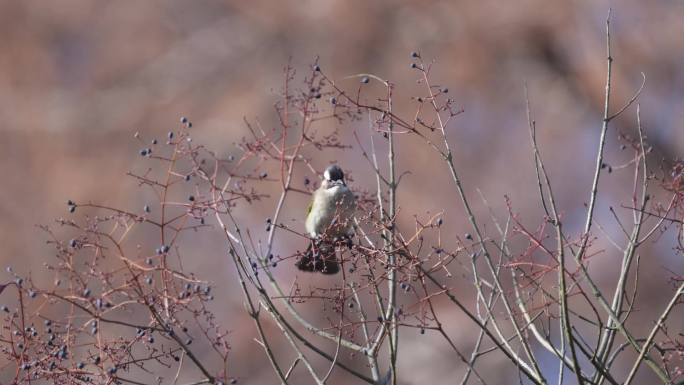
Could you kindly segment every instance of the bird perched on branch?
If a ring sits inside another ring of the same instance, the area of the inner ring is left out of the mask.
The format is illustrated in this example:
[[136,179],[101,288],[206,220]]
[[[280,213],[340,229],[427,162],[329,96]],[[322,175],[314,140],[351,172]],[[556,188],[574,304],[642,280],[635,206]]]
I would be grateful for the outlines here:
[[320,272],[324,274],[336,274],[339,270],[339,265],[335,252],[335,243],[343,239],[349,239],[352,227],[352,221],[356,205],[355,196],[345,183],[343,170],[334,163],[326,168],[321,185],[313,194],[308,208],[305,223],[306,232],[311,236],[312,240],[305,252],[296,264],[298,270],[313,272]]

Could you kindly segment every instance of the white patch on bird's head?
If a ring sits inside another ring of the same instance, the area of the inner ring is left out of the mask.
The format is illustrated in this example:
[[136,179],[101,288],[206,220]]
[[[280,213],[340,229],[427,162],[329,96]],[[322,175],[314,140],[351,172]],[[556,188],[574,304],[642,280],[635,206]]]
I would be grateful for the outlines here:
[[324,172],[324,178],[326,181],[330,181],[331,179],[330,170],[328,169],[327,168]]
[[340,180],[330,180],[324,179],[321,184],[321,187],[326,190],[331,190],[334,188],[339,187],[346,186],[344,182]]

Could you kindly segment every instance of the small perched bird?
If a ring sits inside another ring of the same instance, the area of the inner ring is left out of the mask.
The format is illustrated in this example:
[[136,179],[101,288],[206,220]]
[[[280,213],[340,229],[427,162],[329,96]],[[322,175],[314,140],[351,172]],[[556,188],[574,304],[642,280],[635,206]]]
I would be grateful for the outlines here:
[[303,271],[315,272],[319,271],[325,274],[336,274],[339,270],[339,265],[335,253],[335,241],[349,237],[351,232],[353,215],[356,207],[355,196],[345,183],[343,170],[338,166],[334,164],[325,169],[321,185],[313,194],[307,212],[305,223],[305,229],[313,240],[309,245],[304,254],[296,264],[297,268]]

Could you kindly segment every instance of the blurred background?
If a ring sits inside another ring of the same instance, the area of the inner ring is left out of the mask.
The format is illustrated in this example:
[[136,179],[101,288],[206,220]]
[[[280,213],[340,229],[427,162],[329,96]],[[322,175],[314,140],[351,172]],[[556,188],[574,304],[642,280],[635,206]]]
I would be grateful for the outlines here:
[[[317,55],[326,75],[336,80],[357,73],[372,73],[395,82],[399,114],[411,119],[415,109],[417,71],[410,68],[412,50],[436,62],[433,77],[465,111],[448,127],[458,166],[472,199],[479,199],[475,189],[480,188],[495,210],[505,217],[504,195],[509,196],[524,222],[535,224],[540,218],[522,87],[526,81],[539,132],[539,142],[570,232],[578,234],[588,194],[602,116],[605,75],[605,21],[609,6],[613,8],[612,26],[614,66],[613,111],[622,106],[639,86],[644,72],[648,81],[641,97],[642,121],[657,157],[675,158],[684,151],[684,22],[684,3],[677,1],[495,1],[389,1],[329,0],[284,1],[87,1],[83,0],[0,2],[0,262],[40,278],[43,263],[52,253],[37,226],[67,214],[66,200],[91,201],[140,211],[146,198],[125,173],[130,170],[144,170],[133,135],[164,140],[167,131],[177,129],[180,115],[193,120],[193,139],[222,154],[235,153],[234,143],[247,134],[242,118],[259,119],[267,126],[274,121],[273,105],[283,81],[283,67],[289,62],[304,74]],[[217,314],[233,332],[233,369],[245,384],[263,384],[275,382],[262,350],[253,340],[254,326],[245,314],[220,237],[202,236],[187,239],[188,248],[201,245],[198,254],[186,267],[220,286],[215,305]],[[444,165],[424,147],[403,138],[398,141],[399,171],[410,171],[399,198],[405,226],[412,226],[413,215],[445,211],[446,230],[461,234],[468,230]],[[616,130],[634,135],[635,111],[632,107],[609,130],[606,162],[617,170],[605,176],[606,189],[600,197],[597,216],[609,233],[620,234],[606,208],[626,202],[631,192],[632,168],[616,169],[634,155],[620,150]],[[447,383],[461,370],[442,345],[419,344],[399,357],[404,384]],[[649,246],[641,297],[645,309],[661,309],[666,297],[650,296],[667,286],[665,267],[681,272],[683,262],[672,254],[672,241]],[[372,189],[375,183],[365,161],[354,151],[314,154],[319,171],[331,161],[338,161],[353,175],[356,190]],[[618,254],[608,250],[596,261],[597,274],[613,278]],[[245,217],[261,229],[273,206],[268,199]],[[455,329],[468,341],[474,330],[454,312]],[[284,218],[296,221],[304,207],[288,207]],[[349,143],[355,123],[338,127]],[[343,374],[336,373],[338,383],[355,383]],[[294,267],[282,272],[284,279],[293,279]],[[489,365],[502,365],[514,376],[515,371],[501,361]],[[492,378],[492,383],[510,383],[507,378]],[[293,250],[301,245],[282,245]]]

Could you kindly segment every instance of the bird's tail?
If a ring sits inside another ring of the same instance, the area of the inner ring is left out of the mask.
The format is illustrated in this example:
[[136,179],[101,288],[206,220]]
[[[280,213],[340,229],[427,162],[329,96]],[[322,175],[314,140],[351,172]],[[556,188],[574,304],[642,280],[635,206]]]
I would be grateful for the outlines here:
[[324,274],[336,274],[339,270],[339,264],[337,260],[334,245],[324,242],[314,245],[314,242],[310,242],[307,248],[295,265],[299,270],[309,272],[320,272]]

